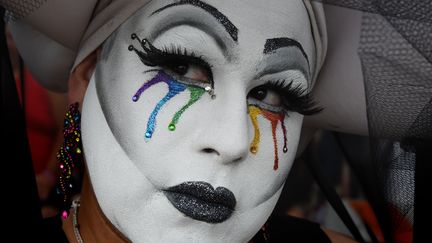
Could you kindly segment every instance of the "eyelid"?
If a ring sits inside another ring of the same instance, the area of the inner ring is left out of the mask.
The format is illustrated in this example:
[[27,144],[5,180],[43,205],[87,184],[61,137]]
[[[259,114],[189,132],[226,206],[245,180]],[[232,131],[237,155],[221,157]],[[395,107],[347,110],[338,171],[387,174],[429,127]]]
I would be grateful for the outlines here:
[[232,57],[229,52],[229,49],[236,43],[231,39],[230,35],[223,30],[223,26],[219,25],[218,21],[212,16],[208,14],[203,14],[201,9],[189,8],[182,8],[171,10],[169,8],[163,11],[173,11],[169,13],[161,15],[156,14],[151,16],[153,20],[149,39],[153,40],[162,34],[176,27],[183,26],[191,27],[203,32],[215,42],[217,47],[225,58],[230,61]]
[[[257,73],[256,77],[262,79],[263,77],[288,72],[288,74],[296,73],[301,74],[302,78],[304,78],[307,84],[309,84],[311,76],[309,67],[307,61],[303,56],[300,51],[296,48],[282,48],[275,52],[270,54],[265,55],[262,60],[258,64],[257,69]],[[288,76],[283,78],[287,79],[294,79]],[[296,75],[298,79],[301,75]]]

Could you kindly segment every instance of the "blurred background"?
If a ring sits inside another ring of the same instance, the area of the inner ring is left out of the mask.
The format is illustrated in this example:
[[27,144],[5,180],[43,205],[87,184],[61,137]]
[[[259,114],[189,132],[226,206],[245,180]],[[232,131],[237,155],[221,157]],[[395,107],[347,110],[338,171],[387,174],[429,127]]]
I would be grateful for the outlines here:
[[67,94],[52,92],[42,87],[34,78],[19,55],[10,32],[6,28],[7,43],[14,76],[20,101],[24,111],[26,127],[30,148],[39,196],[41,200],[42,214],[43,218],[55,216],[58,212],[58,208],[60,201],[56,195],[56,186],[58,178],[57,161],[56,155],[63,140],[62,132],[64,115],[67,108]]
[[[313,174],[313,170],[319,169],[322,175],[326,178],[329,185],[335,189],[366,242],[384,242],[384,238],[375,214],[359,179],[352,168],[352,164],[370,164],[371,160],[370,144],[369,137],[325,131],[318,131],[312,141],[304,152],[295,162],[286,182],[280,199],[273,214],[288,215],[307,219],[319,223],[324,228],[330,229],[343,234],[353,236],[330,204]],[[393,221],[396,229],[393,242],[402,243],[412,242],[412,215],[402,215],[397,208],[398,205],[394,205],[394,215],[399,215],[398,219]]]

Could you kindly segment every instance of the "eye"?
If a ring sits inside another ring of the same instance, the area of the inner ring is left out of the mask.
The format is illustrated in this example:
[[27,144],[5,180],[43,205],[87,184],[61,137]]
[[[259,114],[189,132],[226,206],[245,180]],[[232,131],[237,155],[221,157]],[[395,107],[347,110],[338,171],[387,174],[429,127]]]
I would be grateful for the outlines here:
[[267,105],[275,107],[282,107],[283,105],[282,99],[281,95],[277,92],[270,89],[264,86],[260,86],[253,89],[249,92],[248,97],[252,98],[261,102]]
[[300,84],[294,86],[292,81],[286,84],[285,80],[279,80],[277,81],[268,81],[263,85],[256,87],[249,92],[248,97],[248,101],[249,105],[254,105],[267,110],[278,113],[283,111],[290,112],[296,112],[305,115],[312,115],[321,112],[324,108],[317,107],[312,97]]
[[163,66],[161,67],[165,68],[167,72],[171,72],[177,76],[187,79],[202,81],[210,83],[211,81],[211,77],[206,67],[200,66],[202,65],[190,63],[185,60],[171,60],[171,61],[167,63]]

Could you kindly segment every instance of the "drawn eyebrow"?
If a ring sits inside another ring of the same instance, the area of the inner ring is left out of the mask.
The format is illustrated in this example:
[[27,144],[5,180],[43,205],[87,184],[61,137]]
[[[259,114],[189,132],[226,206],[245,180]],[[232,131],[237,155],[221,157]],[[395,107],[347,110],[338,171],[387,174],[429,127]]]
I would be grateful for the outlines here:
[[301,44],[297,41],[293,39],[286,37],[279,37],[281,38],[277,38],[267,39],[264,47],[263,54],[267,54],[276,50],[280,48],[289,47],[294,47],[298,48],[306,59],[309,66],[309,61],[308,57]]
[[151,14],[151,16],[155,14],[159,13],[164,10],[171,7],[183,5],[192,5],[196,7],[198,7],[204,10],[213,16],[219,23],[223,25],[225,29],[231,37],[235,42],[238,42],[238,29],[227,17],[214,7],[210,5],[199,0],[180,0],[180,1],[170,4],[167,5],[158,9]]

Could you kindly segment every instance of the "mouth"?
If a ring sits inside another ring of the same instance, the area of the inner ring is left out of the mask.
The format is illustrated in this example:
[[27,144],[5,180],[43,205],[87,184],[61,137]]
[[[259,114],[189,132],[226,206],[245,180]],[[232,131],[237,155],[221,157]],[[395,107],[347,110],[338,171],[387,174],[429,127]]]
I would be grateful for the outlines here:
[[192,182],[185,182],[175,186],[168,188],[163,191],[166,197],[175,208],[187,216],[196,220],[214,224],[223,222],[231,216],[234,210],[236,204],[236,200],[234,195],[229,189],[222,187],[213,188],[212,185],[206,182],[196,181],[197,182],[190,181]]

